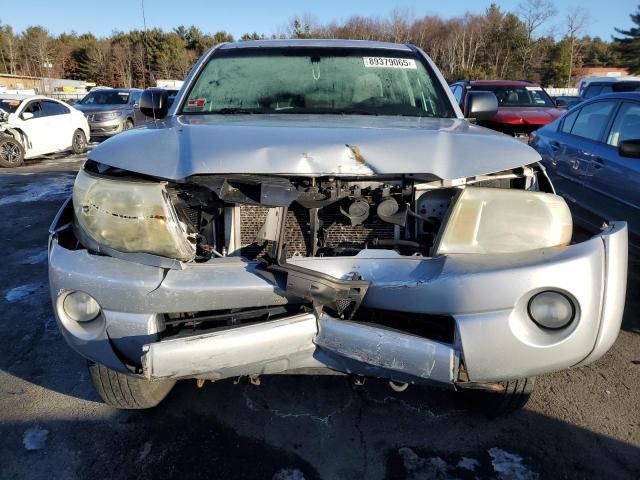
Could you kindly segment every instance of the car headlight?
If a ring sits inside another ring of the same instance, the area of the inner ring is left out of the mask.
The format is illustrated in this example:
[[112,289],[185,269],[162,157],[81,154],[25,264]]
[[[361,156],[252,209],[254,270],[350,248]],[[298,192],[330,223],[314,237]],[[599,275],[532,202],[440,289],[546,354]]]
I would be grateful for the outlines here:
[[83,231],[99,244],[121,252],[131,252],[148,253],[185,261],[193,260],[195,254],[195,246],[189,239],[186,230],[180,221],[166,193],[165,184],[160,182],[116,180],[93,176],[81,169],[76,178],[73,190],[73,204],[76,222]]
[[493,188],[467,187],[457,196],[443,231],[435,249],[436,254],[482,254],[518,252],[548,247],[569,245],[572,233],[572,217],[566,202],[559,196],[547,193]]

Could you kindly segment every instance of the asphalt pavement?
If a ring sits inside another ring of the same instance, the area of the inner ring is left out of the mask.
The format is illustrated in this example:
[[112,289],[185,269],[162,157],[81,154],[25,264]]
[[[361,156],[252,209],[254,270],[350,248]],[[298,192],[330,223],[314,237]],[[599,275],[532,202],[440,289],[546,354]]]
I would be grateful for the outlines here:
[[393,392],[384,381],[370,380],[358,387],[347,377],[264,376],[258,387],[245,380],[208,383],[199,389],[194,381],[181,382],[158,408],[146,411],[120,412],[103,404],[93,389],[83,360],[68,347],[58,331],[51,311],[47,282],[47,227],[71,188],[73,177],[84,158],[59,156],[30,161],[22,168],[0,170],[0,256],[3,273],[0,277],[0,479],[147,479],[174,478],[307,480],[316,479],[402,479],[474,478],[485,479],[640,478],[640,267],[632,264],[623,329],[611,352],[592,365],[539,377],[535,393],[525,410],[496,420],[465,410],[449,392],[433,388],[411,387],[403,393]]

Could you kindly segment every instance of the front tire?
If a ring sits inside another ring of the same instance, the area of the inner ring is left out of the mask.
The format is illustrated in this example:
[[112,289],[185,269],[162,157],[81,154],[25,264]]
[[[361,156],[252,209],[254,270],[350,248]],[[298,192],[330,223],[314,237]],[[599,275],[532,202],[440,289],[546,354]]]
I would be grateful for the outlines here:
[[467,406],[471,409],[485,414],[490,417],[496,417],[508,414],[521,409],[526,405],[533,392],[535,385],[535,377],[529,377],[520,379],[498,382],[495,386],[501,388],[494,391],[475,389],[462,389],[458,392],[464,399]]
[[8,168],[21,166],[24,162],[25,151],[22,145],[12,137],[7,135],[0,135],[0,166]]
[[127,119],[123,125],[123,131],[129,130],[133,128],[134,128],[134,124],[132,120],[131,119]]
[[77,129],[74,133],[72,140],[72,152],[75,154],[81,154],[85,152],[87,148],[87,141],[85,133],[81,129]]
[[167,395],[175,385],[175,381],[151,381],[137,376],[125,374],[88,361],[88,369],[95,388],[97,392],[106,404],[117,409],[147,409],[157,406]]

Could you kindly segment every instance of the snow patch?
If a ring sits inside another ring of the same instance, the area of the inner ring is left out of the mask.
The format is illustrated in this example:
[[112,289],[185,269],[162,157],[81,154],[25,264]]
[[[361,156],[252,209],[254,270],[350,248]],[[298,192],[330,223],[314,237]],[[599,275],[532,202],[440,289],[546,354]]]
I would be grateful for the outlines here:
[[40,251],[24,258],[20,263],[25,264],[32,265],[46,262],[48,258],[48,252],[45,248],[45,250]]
[[298,469],[280,469],[272,478],[272,480],[305,480],[303,472]]
[[24,433],[23,440],[23,444],[26,450],[30,451],[39,450],[43,447],[47,439],[49,431],[38,427],[33,427],[28,429]]
[[478,460],[471,458],[466,457],[462,457],[462,458],[455,467],[471,471],[475,471],[476,468],[480,466],[480,462]]
[[15,203],[33,202],[37,201],[50,200],[54,199],[58,197],[68,195],[71,191],[71,187],[74,180],[73,176],[67,175],[63,176],[52,177],[44,181],[37,180],[20,186],[15,188],[15,193],[11,195],[7,195],[0,198],[0,206]]
[[426,459],[419,457],[411,448],[403,447],[398,450],[398,452],[402,458],[404,467],[409,475],[408,479],[415,480],[429,480],[448,479],[450,476],[447,471],[449,467],[447,463],[440,457],[433,457]]
[[138,462],[142,461],[148,456],[151,451],[152,445],[152,441],[148,441],[144,443],[144,444],[138,458]]
[[8,302],[13,303],[17,302],[22,301],[28,297],[40,292],[39,291],[44,287],[44,283],[33,283],[19,286],[11,289],[5,292],[5,298]]
[[539,478],[538,474],[529,470],[523,463],[523,460],[521,456],[507,452],[501,449],[495,447],[488,450],[489,453],[492,458],[492,466],[499,479],[504,480],[509,480],[513,479],[518,480],[535,480]]

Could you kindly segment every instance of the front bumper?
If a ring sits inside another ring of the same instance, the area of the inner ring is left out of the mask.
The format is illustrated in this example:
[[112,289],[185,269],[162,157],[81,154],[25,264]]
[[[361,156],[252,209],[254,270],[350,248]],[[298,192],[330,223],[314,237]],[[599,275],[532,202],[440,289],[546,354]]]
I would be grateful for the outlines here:
[[127,119],[124,117],[118,117],[112,120],[102,121],[88,121],[91,134],[91,137],[96,137],[101,138],[106,137],[110,137],[114,135],[123,131],[124,121]]
[[[63,293],[79,289],[93,296],[103,309],[99,318],[85,326],[68,320],[55,308],[58,323],[69,345],[86,358],[127,373],[133,365],[148,378],[224,378],[233,376],[326,368],[336,371],[384,377],[400,381],[432,381],[451,384],[458,382],[461,363],[470,382],[492,382],[535,375],[595,361],[611,347],[619,332],[625,297],[627,258],[627,228],[624,222],[616,222],[593,239],[570,246],[509,255],[462,255],[432,258],[401,256],[390,250],[366,250],[354,257],[290,259],[294,263],[344,280],[356,272],[371,283],[361,306],[378,310],[449,316],[455,321],[455,335],[450,344],[384,327],[336,319],[326,315],[305,314],[198,335],[162,340],[165,314],[280,305],[295,301],[285,292],[255,271],[255,265],[235,256],[199,264],[184,264],[182,269],[164,269],[62,247],[57,236],[65,226],[52,226],[49,256],[49,280],[54,307]],[[562,291],[576,301],[576,318],[568,328],[559,331],[543,330],[531,321],[527,313],[528,300],[537,293],[549,289]]]

